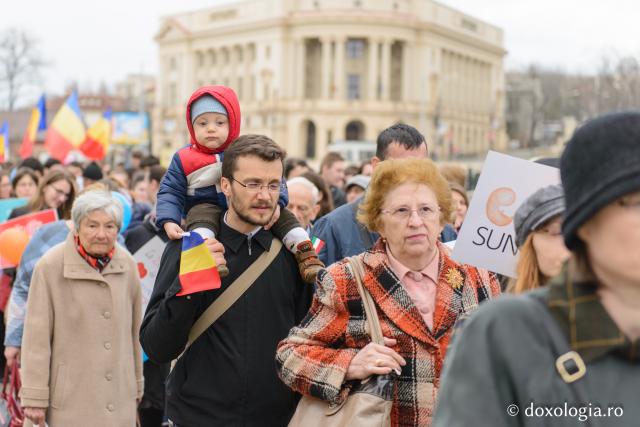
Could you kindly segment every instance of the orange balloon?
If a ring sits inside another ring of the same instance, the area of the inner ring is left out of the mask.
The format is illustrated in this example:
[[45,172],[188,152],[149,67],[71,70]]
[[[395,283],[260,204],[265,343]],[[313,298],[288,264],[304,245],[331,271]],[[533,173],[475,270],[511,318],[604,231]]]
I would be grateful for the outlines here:
[[12,227],[0,233],[0,256],[12,264],[17,266],[26,247],[29,241],[30,237],[22,228]]

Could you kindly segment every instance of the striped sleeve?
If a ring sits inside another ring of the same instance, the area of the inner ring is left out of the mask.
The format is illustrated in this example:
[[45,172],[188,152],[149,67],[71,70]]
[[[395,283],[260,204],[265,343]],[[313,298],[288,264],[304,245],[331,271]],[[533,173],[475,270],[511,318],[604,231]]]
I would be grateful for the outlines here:
[[343,298],[344,292],[344,280],[336,279],[326,270],[322,270],[318,278],[315,292],[310,310],[299,326],[293,328],[286,339],[279,344],[276,357],[279,374],[284,383],[297,392],[316,397],[329,402],[336,403],[342,401],[348,393],[348,387],[345,387],[345,374],[358,349],[338,348],[344,341],[349,314]]

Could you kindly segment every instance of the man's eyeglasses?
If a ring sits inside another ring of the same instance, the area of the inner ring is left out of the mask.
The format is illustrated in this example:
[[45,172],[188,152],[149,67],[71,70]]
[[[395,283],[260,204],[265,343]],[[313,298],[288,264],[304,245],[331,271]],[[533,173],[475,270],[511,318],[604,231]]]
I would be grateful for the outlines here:
[[248,191],[252,193],[259,193],[262,189],[266,188],[269,193],[280,193],[281,183],[277,183],[263,184],[256,182],[243,183],[239,181],[232,177],[231,179],[242,186]]

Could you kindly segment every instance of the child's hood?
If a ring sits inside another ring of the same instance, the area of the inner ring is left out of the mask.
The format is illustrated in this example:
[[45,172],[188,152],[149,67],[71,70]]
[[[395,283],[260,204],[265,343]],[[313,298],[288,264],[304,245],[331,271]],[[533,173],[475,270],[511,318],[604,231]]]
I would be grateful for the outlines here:
[[[222,152],[239,136],[241,121],[241,116],[239,102],[235,93],[231,88],[219,85],[204,86],[196,90],[191,96],[187,104],[186,115],[187,126],[190,134],[190,140],[191,144],[196,146],[202,151],[209,153],[218,153]],[[227,139],[223,145],[214,150],[205,147],[197,142],[195,136],[191,119],[191,109],[193,102],[204,94],[208,94],[212,96],[222,104],[227,112],[229,124],[229,133]]]

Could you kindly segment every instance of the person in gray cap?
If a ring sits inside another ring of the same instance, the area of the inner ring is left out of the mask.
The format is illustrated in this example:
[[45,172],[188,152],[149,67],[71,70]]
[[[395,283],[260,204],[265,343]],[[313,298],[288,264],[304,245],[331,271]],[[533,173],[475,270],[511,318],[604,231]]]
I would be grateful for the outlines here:
[[519,293],[538,288],[560,273],[565,261],[570,257],[570,253],[564,244],[561,231],[562,215],[565,209],[564,194],[560,184],[544,187],[536,191],[523,202],[517,210],[514,217],[514,224],[516,235],[516,240],[519,250],[519,255],[517,267],[517,279],[512,279],[506,290],[513,293]]
[[355,175],[348,180],[345,186],[345,191],[346,195],[347,203],[350,203],[356,200],[365,193],[366,188],[367,188],[371,178],[369,176],[361,175]]
[[562,226],[563,240],[573,255],[562,272],[543,287],[518,296],[507,295],[482,305],[461,328],[453,343],[450,358],[445,361],[438,406],[433,427],[492,426],[637,426],[640,415],[637,392],[640,385],[640,189],[640,112],[626,112],[603,116],[586,123],[575,132],[562,154],[560,169],[566,204]]

